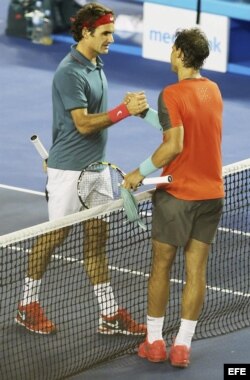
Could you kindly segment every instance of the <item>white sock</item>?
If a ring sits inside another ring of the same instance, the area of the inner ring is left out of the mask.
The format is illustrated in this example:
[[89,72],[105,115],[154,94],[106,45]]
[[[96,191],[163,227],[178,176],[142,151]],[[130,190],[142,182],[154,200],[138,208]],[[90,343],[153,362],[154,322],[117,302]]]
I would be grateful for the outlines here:
[[116,314],[118,310],[118,306],[115,300],[115,299],[112,288],[110,284],[111,283],[100,283],[102,284],[98,284],[94,285],[94,291],[97,297],[100,309],[101,315],[108,316],[110,316]]
[[39,280],[33,280],[32,278],[26,277],[25,280],[23,296],[23,298],[21,302],[21,305],[24,306],[31,303],[32,302],[38,302],[39,300],[39,295],[41,283],[41,279]]
[[147,339],[150,344],[157,340],[161,340],[163,339],[162,334],[163,325],[164,321],[164,317],[159,317],[159,318],[148,316],[147,317]]
[[181,323],[178,334],[177,335],[174,344],[177,345],[185,345],[189,348],[190,348],[192,339],[194,334],[197,323],[197,321],[182,319],[181,318]]

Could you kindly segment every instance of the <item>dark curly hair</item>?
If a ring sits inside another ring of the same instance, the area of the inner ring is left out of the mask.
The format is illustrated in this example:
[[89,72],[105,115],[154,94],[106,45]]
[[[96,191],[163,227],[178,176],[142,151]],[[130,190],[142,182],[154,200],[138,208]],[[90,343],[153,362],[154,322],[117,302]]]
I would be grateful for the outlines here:
[[72,23],[71,28],[71,32],[75,41],[78,42],[83,38],[82,33],[83,25],[87,22],[89,31],[93,34],[95,27],[92,27],[96,20],[100,18],[102,16],[106,14],[112,14],[114,17],[114,12],[110,9],[100,4],[96,3],[88,3],[81,8],[71,20]]
[[175,40],[174,44],[177,49],[181,49],[184,55],[183,61],[184,63],[184,67],[189,68],[193,68],[197,70],[203,66],[205,59],[209,56],[210,50],[209,46],[209,42],[205,34],[198,28],[193,28],[189,29],[177,30],[175,34]]

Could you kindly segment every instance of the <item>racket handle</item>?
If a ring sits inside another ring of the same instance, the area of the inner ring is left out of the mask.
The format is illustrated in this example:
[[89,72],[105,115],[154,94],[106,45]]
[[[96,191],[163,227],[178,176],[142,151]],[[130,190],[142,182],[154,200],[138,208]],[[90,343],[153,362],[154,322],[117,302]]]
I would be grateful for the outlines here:
[[41,157],[45,160],[48,158],[48,153],[44,146],[37,135],[33,135],[32,137],[31,135],[31,141],[34,145],[37,151]]
[[167,176],[155,177],[149,178],[145,178],[142,182],[143,185],[160,184],[169,183],[173,182],[171,181],[173,180],[171,175],[165,175]]

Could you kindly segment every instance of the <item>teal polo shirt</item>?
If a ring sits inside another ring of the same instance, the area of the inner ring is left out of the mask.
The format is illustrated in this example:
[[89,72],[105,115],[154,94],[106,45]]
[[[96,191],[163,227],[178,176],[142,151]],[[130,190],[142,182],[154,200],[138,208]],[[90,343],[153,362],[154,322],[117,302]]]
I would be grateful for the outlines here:
[[81,170],[93,162],[104,160],[105,156],[105,150],[107,139],[107,129],[91,134],[85,135],[78,132],[74,124],[70,111],[74,109],[86,108],[89,114],[95,114],[107,111],[107,81],[102,68],[103,66],[102,60],[98,57],[96,66],[92,63],[76,50],[76,45],[71,47],[71,51],[60,63],[54,75],[52,87],[53,123],[53,132],[52,145],[49,152],[48,167],[64,170]]

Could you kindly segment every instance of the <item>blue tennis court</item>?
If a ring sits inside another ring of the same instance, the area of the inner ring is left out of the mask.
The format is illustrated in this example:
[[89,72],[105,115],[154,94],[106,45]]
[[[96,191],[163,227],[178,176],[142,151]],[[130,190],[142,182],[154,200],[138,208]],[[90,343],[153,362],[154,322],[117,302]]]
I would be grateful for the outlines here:
[[[51,83],[54,72],[60,60],[69,51],[69,42],[57,41],[51,46],[33,45],[30,41],[4,35],[8,0],[2,0],[0,6],[0,44],[1,48],[0,71],[1,136],[0,145],[1,170],[0,181],[0,197],[1,201],[0,218],[0,236],[8,233],[48,221],[46,201],[44,195],[46,177],[42,170],[42,162],[30,142],[30,136],[37,133],[48,149],[50,145],[52,112],[51,105]],[[223,363],[249,363],[249,346],[250,330],[249,326],[224,335],[193,341],[192,365],[185,371],[173,368],[168,363],[154,364],[137,357],[134,353],[126,355],[98,365],[70,378],[75,379],[102,379],[111,375],[113,379],[127,379],[131,378],[146,379],[185,379],[223,380]],[[227,165],[249,158],[250,76],[228,73],[224,74],[209,71],[202,73],[219,83],[224,100],[223,164]],[[143,59],[138,56],[111,51],[104,59],[106,73],[109,83],[109,107],[115,106],[123,97],[126,91],[145,90],[151,107],[156,108],[158,95],[163,86],[175,81],[175,76],[171,73],[169,64]],[[129,171],[138,165],[161,141],[161,135],[138,118],[132,117],[109,129],[109,139],[106,159],[117,164],[125,171]],[[27,344],[28,339],[23,331],[18,334],[18,340]],[[2,340],[0,358],[6,354],[4,343]],[[13,328],[15,314],[9,324],[9,330]],[[39,363],[39,349],[36,357]],[[13,333],[13,346],[16,340]],[[0,375],[5,380],[4,372]]]

